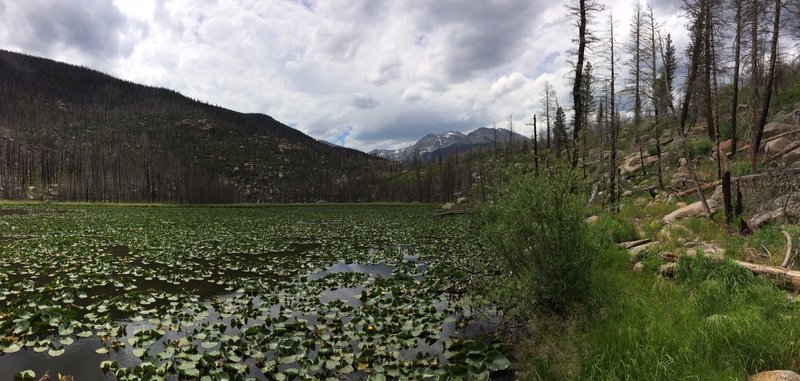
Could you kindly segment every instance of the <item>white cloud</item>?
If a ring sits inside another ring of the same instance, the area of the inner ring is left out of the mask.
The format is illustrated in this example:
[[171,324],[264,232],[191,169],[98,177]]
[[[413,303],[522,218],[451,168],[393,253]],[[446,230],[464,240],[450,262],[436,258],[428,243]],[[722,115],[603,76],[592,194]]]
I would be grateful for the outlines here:
[[[20,1],[0,0],[0,47],[63,60],[96,68],[132,81],[175,89],[190,97],[239,111],[265,113],[317,138],[334,140],[358,149],[389,148],[415,141],[425,134],[453,130],[468,131],[497,122],[504,125],[511,114],[515,124],[524,122],[540,109],[539,96],[545,79],[553,84],[563,105],[570,105],[568,50],[575,32],[562,3],[539,0],[409,0],[405,1],[347,0],[247,0],[239,1],[189,0],[36,0]],[[671,32],[680,52],[686,40],[677,0],[663,0],[655,4],[657,16]],[[627,37],[626,27],[634,0],[612,0],[609,5],[617,16],[620,40]],[[599,51],[588,57],[596,64]],[[595,21],[604,24],[605,15]]]

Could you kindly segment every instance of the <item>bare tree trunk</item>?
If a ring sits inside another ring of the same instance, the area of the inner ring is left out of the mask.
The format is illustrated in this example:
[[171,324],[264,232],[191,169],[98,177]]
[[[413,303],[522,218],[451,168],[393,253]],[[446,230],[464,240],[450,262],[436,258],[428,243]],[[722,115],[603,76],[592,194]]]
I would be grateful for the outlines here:
[[739,84],[740,58],[742,26],[742,21],[741,17],[742,9],[742,0],[734,0],[736,9],[735,21],[736,25],[734,55],[734,64],[732,86],[731,123],[731,158],[734,158],[737,150],[738,141],[737,124],[737,119]]
[[583,82],[583,70],[585,49],[587,44],[587,40],[586,36],[587,32],[587,17],[586,0],[578,0],[578,15],[579,19],[578,30],[579,28],[577,59],[575,69],[575,76],[573,86],[573,101],[574,111],[573,140],[572,167],[575,168],[578,163],[579,134],[581,133],[583,117],[583,106],[581,86]]
[[779,36],[780,16],[782,5],[780,0],[775,0],[775,9],[769,66],[766,79],[767,81],[764,87],[764,99],[762,107],[754,133],[755,133],[752,150],[751,165],[751,171],[755,172],[757,157],[761,141],[763,136],[763,132],[769,110],[777,58],[777,48]]
[[750,93],[749,106],[751,114],[750,128],[751,136],[751,173],[755,173],[756,169],[756,158],[759,148],[755,143],[756,139],[756,127],[758,123],[758,80],[760,73],[758,62],[759,62],[758,35],[758,18],[759,10],[758,8],[759,0],[752,0],[751,13],[751,52]]
[[659,189],[664,190],[662,152],[660,141],[661,136],[660,113],[661,112],[656,89],[657,83],[657,71],[656,28],[654,20],[654,14],[652,4],[649,8],[650,30],[650,40],[651,44],[650,48],[651,60],[652,101],[654,108],[654,115],[657,163],[657,180]]
[[609,173],[610,177],[609,184],[609,195],[612,212],[618,212],[618,202],[617,202],[619,190],[617,186],[617,157],[619,134],[618,122],[615,99],[616,95],[615,90],[615,41],[613,20],[613,16],[610,16],[610,68],[611,74],[609,90],[610,94],[609,98],[610,106],[606,112],[610,117],[609,129],[611,142],[611,153]]
[[690,106],[690,102],[693,91],[694,84],[697,78],[700,50],[703,40],[703,35],[706,30],[703,27],[706,12],[708,11],[707,6],[707,0],[702,0],[700,12],[694,23],[693,30],[694,35],[692,48],[691,63],[689,69],[689,75],[686,85],[686,94],[684,98],[682,108],[678,130],[682,139],[682,146],[690,175],[697,190],[699,198],[708,218],[713,220],[713,216],[697,179],[694,165],[689,153],[685,128]]

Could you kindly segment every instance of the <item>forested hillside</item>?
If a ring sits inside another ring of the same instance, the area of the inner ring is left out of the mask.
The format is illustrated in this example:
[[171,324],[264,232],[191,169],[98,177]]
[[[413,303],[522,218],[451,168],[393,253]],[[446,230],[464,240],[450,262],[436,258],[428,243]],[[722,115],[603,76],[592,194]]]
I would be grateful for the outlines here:
[[324,144],[263,114],[245,114],[195,101],[170,90],[133,84],[89,69],[6,51],[0,52],[0,197],[7,199],[138,202],[296,202],[324,200],[341,201],[364,201],[390,198],[387,192],[371,186],[394,165],[358,151]]

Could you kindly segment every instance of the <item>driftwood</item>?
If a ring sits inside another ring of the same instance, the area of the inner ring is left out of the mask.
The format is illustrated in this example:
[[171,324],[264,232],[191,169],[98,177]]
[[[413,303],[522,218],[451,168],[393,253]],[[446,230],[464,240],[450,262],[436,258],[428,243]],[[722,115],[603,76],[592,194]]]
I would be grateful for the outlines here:
[[651,239],[647,238],[647,239],[638,240],[619,243],[618,245],[623,248],[627,250],[651,242]]
[[[787,290],[794,291],[800,291],[800,271],[791,270],[780,267],[762,265],[736,260],[730,260],[734,263],[751,271],[755,276],[764,276],[779,280],[778,286]],[[661,258],[666,261],[671,262],[676,262],[679,257],[676,253],[662,253]],[[708,258],[720,261],[727,259],[720,255],[709,255]],[[695,255],[686,254],[690,257],[694,257]]]
[[452,210],[434,213],[433,216],[437,216],[437,217],[441,216],[456,215],[470,214],[470,210],[466,209],[459,209],[457,210]]
[[[701,185],[699,189],[702,191],[709,190],[707,189],[713,188],[721,184],[721,180],[719,180],[714,182]],[[688,189],[677,194],[677,196],[682,197],[693,194],[697,191],[697,187],[693,187],[693,188]]]
[[791,259],[793,246],[792,243],[792,238],[790,234],[784,229],[782,229],[782,233],[783,233],[787,240],[787,247],[785,256],[783,261],[780,267],[787,268]]

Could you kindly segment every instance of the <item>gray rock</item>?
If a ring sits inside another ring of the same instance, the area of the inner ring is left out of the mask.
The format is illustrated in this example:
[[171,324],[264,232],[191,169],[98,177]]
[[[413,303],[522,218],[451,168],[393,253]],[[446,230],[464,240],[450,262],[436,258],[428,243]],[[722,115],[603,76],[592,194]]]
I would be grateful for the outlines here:
[[442,208],[440,209],[449,210],[453,209],[454,205],[454,204],[449,202],[444,204],[440,207]]
[[800,375],[790,370],[775,370],[771,371],[767,371],[761,372],[749,377],[749,381],[800,381]]
[[770,141],[764,144],[764,153],[767,157],[771,157],[777,155],[782,152],[791,145],[792,145],[793,141],[785,136]]
[[659,267],[657,271],[659,275],[666,277],[673,277],[675,273],[676,265],[676,263],[672,262],[671,263],[667,263],[660,266]]
[[790,165],[796,162],[800,161],[800,147],[797,148],[785,154],[782,158],[784,165]]
[[798,129],[799,127],[791,124],[787,124],[778,122],[768,123],[764,128],[763,135],[763,139],[768,139],[775,136]]
[[633,270],[640,273],[644,271],[644,266],[643,262],[639,261],[634,264]]
[[[662,218],[662,222],[669,224],[679,219],[695,217],[704,215],[705,212],[701,200],[680,208],[667,215]],[[718,200],[713,199],[707,199],[708,206],[712,214],[716,212],[719,206]]]

